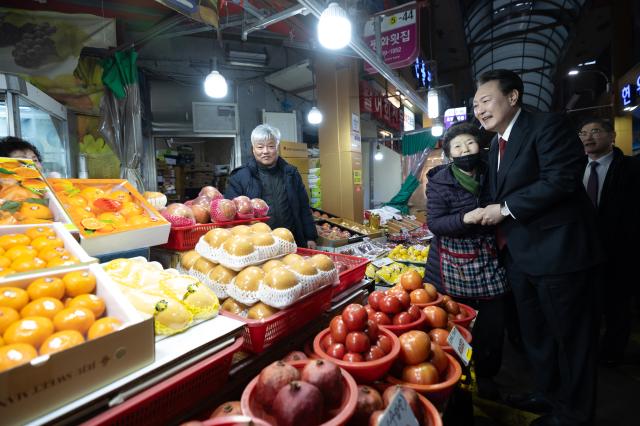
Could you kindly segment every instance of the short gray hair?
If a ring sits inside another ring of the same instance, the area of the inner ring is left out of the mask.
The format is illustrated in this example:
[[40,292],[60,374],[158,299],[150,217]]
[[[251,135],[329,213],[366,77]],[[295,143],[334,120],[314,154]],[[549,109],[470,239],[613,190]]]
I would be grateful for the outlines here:
[[280,142],[281,132],[276,128],[267,124],[261,124],[254,129],[251,134],[251,141],[252,145],[259,143],[264,143],[269,141],[274,140],[277,146]]

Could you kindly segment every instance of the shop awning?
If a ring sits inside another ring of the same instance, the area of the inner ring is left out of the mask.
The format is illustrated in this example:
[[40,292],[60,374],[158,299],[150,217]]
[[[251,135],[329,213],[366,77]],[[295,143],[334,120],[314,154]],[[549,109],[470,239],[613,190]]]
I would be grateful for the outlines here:
[[402,140],[402,156],[414,155],[423,151],[428,148],[434,149],[437,143],[438,138],[431,135],[430,129],[424,129],[426,130],[403,135]]

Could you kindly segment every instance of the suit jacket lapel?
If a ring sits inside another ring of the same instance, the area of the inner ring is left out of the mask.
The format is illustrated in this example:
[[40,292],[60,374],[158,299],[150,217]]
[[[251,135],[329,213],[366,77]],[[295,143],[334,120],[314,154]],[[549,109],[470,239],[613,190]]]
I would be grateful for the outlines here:
[[522,110],[512,129],[505,150],[504,157],[500,162],[500,166],[497,175],[497,193],[499,193],[503,186],[509,170],[520,151],[526,140],[527,120],[526,112]]
[[496,200],[497,190],[497,162],[499,149],[498,148],[498,138],[497,133],[493,138],[490,145],[489,156],[489,179],[490,191],[492,200]]

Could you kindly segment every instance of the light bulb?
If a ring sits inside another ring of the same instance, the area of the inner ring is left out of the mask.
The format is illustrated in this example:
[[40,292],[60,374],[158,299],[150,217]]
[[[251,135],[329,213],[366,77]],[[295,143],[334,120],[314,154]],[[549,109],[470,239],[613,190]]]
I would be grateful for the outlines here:
[[428,118],[436,118],[440,115],[439,112],[439,100],[438,91],[435,89],[430,89],[427,94],[427,100]]
[[431,132],[432,136],[437,137],[439,137],[443,135],[444,129],[442,123],[438,121],[435,121],[431,129]]
[[376,154],[375,152],[374,159],[377,161],[381,161],[384,157],[384,156],[380,149],[380,146],[378,146],[377,149]]
[[310,124],[315,125],[319,124],[323,121],[323,117],[322,113],[316,106],[312,107],[307,116],[307,119]]
[[346,11],[340,7],[337,3],[330,3],[322,13],[319,20],[318,27],[318,38],[321,45],[329,49],[340,49],[348,45],[351,40],[352,32],[352,26]]
[[569,77],[570,76],[574,76],[578,74],[579,74],[579,70],[573,69],[568,72]]
[[210,74],[208,74],[204,82],[204,89],[207,96],[214,98],[224,98],[227,94],[228,90],[228,86],[226,80],[217,70],[213,70]]

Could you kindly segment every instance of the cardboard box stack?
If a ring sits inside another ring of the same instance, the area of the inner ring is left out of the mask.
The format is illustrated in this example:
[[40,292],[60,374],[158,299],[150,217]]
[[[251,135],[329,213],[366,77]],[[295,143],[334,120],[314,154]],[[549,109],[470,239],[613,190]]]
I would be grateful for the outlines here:
[[214,164],[209,162],[202,162],[200,163],[195,163],[190,165],[185,169],[186,179],[186,188],[201,188],[204,186],[212,185],[214,180]]
[[307,147],[305,143],[290,142],[286,141],[281,141],[279,146],[280,152],[280,157],[281,157],[290,164],[297,168],[302,178],[304,184],[307,189],[307,192],[310,197],[309,182],[309,163]]

